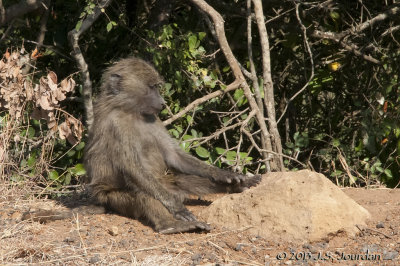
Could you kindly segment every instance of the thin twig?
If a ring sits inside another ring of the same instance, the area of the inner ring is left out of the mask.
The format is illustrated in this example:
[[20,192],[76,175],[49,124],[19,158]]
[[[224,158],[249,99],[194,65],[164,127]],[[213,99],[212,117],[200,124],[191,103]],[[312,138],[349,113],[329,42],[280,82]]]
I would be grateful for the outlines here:
[[236,79],[235,81],[227,86],[224,90],[220,90],[216,91],[197,99],[188,105],[182,110],[176,114],[172,116],[163,122],[164,125],[168,125],[185,115],[188,112],[199,105],[209,100],[220,96],[227,92],[231,91],[238,88],[240,86],[240,82]]
[[305,85],[289,99],[282,113],[277,122],[278,123],[279,123],[281,119],[282,119],[286,112],[290,103],[307,88],[309,84],[312,80],[314,77],[314,63],[313,56],[310,45],[309,44],[307,34],[307,29],[302,22],[302,21],[299,14],[299,5],[301,5],[297,3],[296,6],[296,16],[302,30],[303,34],[304,43],[308,54],[309,54],[311,67],[311,73],[309,78]]

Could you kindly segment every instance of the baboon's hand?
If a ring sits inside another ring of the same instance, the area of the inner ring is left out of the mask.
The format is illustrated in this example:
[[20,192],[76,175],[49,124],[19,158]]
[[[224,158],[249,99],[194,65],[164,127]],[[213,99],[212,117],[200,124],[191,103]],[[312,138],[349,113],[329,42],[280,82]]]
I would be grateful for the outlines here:
[[246,176],[246,178],[242,181],[241,186],[247,188],[249,188],[255,186],[261,182],[262,178],[262,176],[258,174],[256,175],[250,176]]
[[212,177],[212,181],[216,183],[229,184],[235,184],[242,183],[247,177],[247,176],[227,171],[221,170]]
[[180,210],[173,213],[175,218],[179,220],[186,221],[197,221],[196,217],[187,209],[184,206],[184,208]]
[[208,231],[212,230],[210,225],[203,222],[194,221],[190,222],[186,221],[177,221],[168,224],[158,229],[158,232],[162,234],[169,234],[185,232],[192,231]]
[[252,176],[246,176],[244,180],[240,183],[235,184],[231,186],[228,186],[228,191],[231,193],[240,193],[248,189],[253,186],[255,186],[260,183],[261,179],[262,179],[261,175],[254,175]]

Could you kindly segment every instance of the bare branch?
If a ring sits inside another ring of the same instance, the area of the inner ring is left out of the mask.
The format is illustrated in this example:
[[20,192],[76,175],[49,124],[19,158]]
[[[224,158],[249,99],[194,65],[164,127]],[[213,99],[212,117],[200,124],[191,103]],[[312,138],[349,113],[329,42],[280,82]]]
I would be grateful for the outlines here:
[[83,96],[85,108],[86,116],[86,123],[89,129],[92,124],[93,120],[93,114],[92,91],[92,84],[89,73],[87,64],[81,51],[79,44],[79,39],[81,35],[88,29],[92,26],[92,25],[98,18],[102,12],[102,10],[108,6],[113,0],[102,0],[94,9],[93,13],[85,18],[82,22],[81,26],[79,30],[75,29],[71,30],[68,34],[70,44],[73,50],[73,55],[78,65],[78,67],[82,75],[83,83]]
[[[49,7],[51,2],[51,0],[45,0],[46,9],[42,15],[40,21],[40,26],[39,33],[37,39],[36,45],[37,52],[42,47],[44,39],[46,34],[47,28],[47,23],[50,11]],[[36,59],[35,57],[31,57],[29,61],[26,65],[22,70],[22,73],[25,74],[29,73],[31,69],[33,63]]]
[[183,116],[188,112],[197,106],[211,99],[218,97],[227,92],[236,89],[240,86],[240,81],[236,80],[231,84],[227,86],[225,90],[220,90],[216,91],[197,99],[188,105],[182,110],[176,114],[172,116],[163,122],[164,125],[168,125],[170,124],[179,118]]
[[[228,42],[226,38],[224,26],[224,21],[222,17],[214,8],[209,5],[203,0],[191,0],[194,4],[211,17],[214,25],[217,38],[220,46],[228,62],[236,79],[240,81],[244,91],[246,97],[252,110],[255,110],[257,122],[261,129],[262,134],[267,142],[267,148],[269,151],[272,147],[271,142],[271,137],[264,120],[264,115],[260,111],[256,102],[252,95],[251,90],[245,79],[238,63],[229,46]],[[273,169],[279,170],[283,170],[283,166],[284,165],[280,164],[281,159],[278,155],[278,160],[274,160],[274,164]]]
[[362,31],[363,31],[369,27],[370,27],[376,23],[382,21],[399,13],[400,13],[400,7],[396,6],[395,6],[369,20],[365,21],[365,22],[353,27],[352,28],[341,33],[341,34],[358,33]]
[[[261,0],[252,0],[254,7],[254,11],[259,32],[262,54],[263,76],[264,103],[268,114],[268,120],[269,128],[271,135],[271,139],[273,150],[278,154],[282,154],[282,146],[276,120],[274,91],[273,84],[271,74],[271,67],[270,50],[267,30],[265,24],[262,4]],[[284,169],[282,156],[278,156],[280,167],[280,171]]]
[[46,34],[47,28],[47,23],[50,11],[49,7],[51,3],[51,0],[45,0],[46,8],[45,12],[44,13],[41,18],[40,23],[40,29],[39,34],[37,38],[37,44],[38,42],[37,49],[39,49],[43,44],[43,42]]
[[364,53],[360,52],[358,47],[353,44],[345,42],[343,39],[346,35],[352,34],[354,35],[359,33],[371,27],[378,22],[385,20],[400,13],[400,7],[397,5],[380,14],[371,19],[364,22],[340,33],[326,32],[321,31],[317,30],[312,33],[312,36],[318,38],[329,39],[334,41],[338,43],[345,49],[354,53],[355,55],[360,56],[366,60],[375,64],[381,64],[381,62],[369,55],[365,55]]
[[[264,114],[263,102],[261,97],[260,88],[258,82],[257,74],[254,63],[252,45],[252,27],[251,6],[251,0],[247,0],[247,44],[250,67],[251,74],[250,75],[254,89],[257,103],[261,113]],[[261,144],[263,149],[265,149],[266,145],[264,137],[261,134]],[[269,154],[264,154],[264,157],[267,158]],[[242,70],[245,75],[247,74],[243,71],[244,69],[243,67]]]
[[344,41],[340,36],[342,36],[342,34],[337,34],[330,32],[325,32],[317,30],[315,30],[312,34],[313,37],[315,37],[323,39],[329,39],[334,41],[340,44],[342,47],[348,51],[353,52],[355,55],[360,56],[364,59],[375,64],[380,64],[382,63],[378,60],[369,55],[367,55],[359,51],[357,46],[353,44],[349,44]]
[[31,12],[41,7],[45,6],[45,0],[24,0],[20,2],[11,6],[6,9],[4,9],[3,5],[1,5],[0,16],[0,26],[1,26],[7,23],[15,18],[20,17],[27,13]]

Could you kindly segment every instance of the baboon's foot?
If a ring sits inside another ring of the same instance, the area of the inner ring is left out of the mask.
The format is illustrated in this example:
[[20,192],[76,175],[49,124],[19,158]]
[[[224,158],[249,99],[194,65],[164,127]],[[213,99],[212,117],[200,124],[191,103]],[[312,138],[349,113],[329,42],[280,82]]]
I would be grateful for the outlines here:
[[203,222],[195,221],[180,221],[178,220],[173,222],[156,229],[159,233],[164,234],[170,234],[187,232],[194,231],[207,231],[207,232],[211,230],[211,226],[208,224]]

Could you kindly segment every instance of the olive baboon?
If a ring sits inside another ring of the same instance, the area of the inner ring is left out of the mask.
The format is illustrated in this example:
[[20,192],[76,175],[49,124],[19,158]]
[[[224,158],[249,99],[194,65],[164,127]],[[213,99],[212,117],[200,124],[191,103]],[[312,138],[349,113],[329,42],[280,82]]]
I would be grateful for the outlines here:
[[144,218],[151,223],[158,232],[165,233],[172,233],[196,230],[210,230],[209,224],[197,221],[193,214],[184,206],[183,201],[188,194],[197,195],[223,191],[240,192],[246,188],[257,184],[261,180],[259,175],[251,177],[222,170],[216,167],[210,166],[184,152],[170,136],[157,115],[164,106],[164,101],[159,92],[159,87],[164,81],[153,67],[141,59],[133,58],[128,58],[120,61],[107,69],[103,75],[102,91],[94,106],[94,122],[89,133],[89,139],[85,151],[85,165],[89,179],[89,188],[93,197],[101,204],[122,215],[134,218]]

